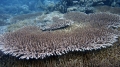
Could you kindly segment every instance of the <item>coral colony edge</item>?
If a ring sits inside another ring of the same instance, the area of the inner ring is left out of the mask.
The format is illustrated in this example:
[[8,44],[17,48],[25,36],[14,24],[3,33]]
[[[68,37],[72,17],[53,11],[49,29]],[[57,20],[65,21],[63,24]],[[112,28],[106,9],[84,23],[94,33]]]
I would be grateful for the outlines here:
[[27,25],[20,28],[14,31],[5,33],[1,35],[0,36],[0,49],[3,53],[7,55],[8,54],[19,58],[20,59],[43,59],[47,57],[54,56],[56,56],[66,54],[70,52],[78,51],[82,51],[83,52],[87,50],[89,51],[94,50],[100,49],[102,48],[106,48],[107,46],[111,46],[116,42],[118,37],[119,37],[120,33],[117,28],[119,27],[120,23],[120,16],[116,14],[109,13],[103,12],[97,13],[87,14],[80,12],[68,12],[60,17],[54,16],[51,19],[52,23],[53,22],[50,26],[49,24],[43,27],[41,27],[33,25]]

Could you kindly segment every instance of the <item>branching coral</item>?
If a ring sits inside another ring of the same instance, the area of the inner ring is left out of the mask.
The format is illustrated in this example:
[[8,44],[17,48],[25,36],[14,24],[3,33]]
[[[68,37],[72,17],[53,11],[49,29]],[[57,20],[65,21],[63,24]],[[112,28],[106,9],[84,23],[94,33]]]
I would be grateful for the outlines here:
[[[79,12],[70,12],[68,13],[67,13],[63,16],[67,19],[69,19],[77,22],[78,23],[84,23],[82,22],[86,23],[90,23],[92,26],[100,27],[104,27],[102,26],[106,27],[109,27],[111,25],[115,25],[119,24],[120,19],[119,15],[115,14],[102,12],[98,13],[87,14]],[[99,25],[100,26],[98,26],[98,25]]]
[[[71,27],[60,30],[50,31],[43,31],[38,28],[39,27],[30,26],[24,27],[16,31],[7,33],[2,35],[1,34],[0,41],[0,50],[4,52],[6,54],[10,54],[14,56],[18,57],[21,59],[27,58],[25,59],[36,58],[36,59],[40,58],[42,59],[48,56],[57,55],[61,55],[67,53],[71,51],[80,51],[91,50],[96,49],[94,50],[101,48],[101,47],[104,48],[107,46],[111,46],[113,43],[117,41],[118,36],[119,32],[117,30],[115,31],[112,29],[105,26],[109,26],[115,23],[119,23],[120,18],[118,15],[105,13],[88,14],[80,13],[78,12],[77,14],[73,13],[69,16],[64,16],[68,19],[73,21],[77,21],[75,23],[71,25]],[[74,17],[78,16],[77,17],[77,19]],[[62,21],[60,18],[60,22]],[[77,20],[74,20],[74,18],[76,19]],[[83,18],[86,17],[88,18]],[[83,20],[86,19],[88,20]],[[115,33],[117,32],[118,34]],[[70,19],[71,17],[72,19]],[[100,21],[100,25],[99,24]],[[98,24],[99,26],[97,26]],[[80,15],[82,16],[79,16]],[[102,24],[104,25],[101,25]]]
[[92,25],[98,27],[109,27],[119,25],[120,23],[119,24],[120,19],[119,15],[115,14],[107,13],[96,13],[94,14],[90,14],[89,17],[89,21],[92,22]]

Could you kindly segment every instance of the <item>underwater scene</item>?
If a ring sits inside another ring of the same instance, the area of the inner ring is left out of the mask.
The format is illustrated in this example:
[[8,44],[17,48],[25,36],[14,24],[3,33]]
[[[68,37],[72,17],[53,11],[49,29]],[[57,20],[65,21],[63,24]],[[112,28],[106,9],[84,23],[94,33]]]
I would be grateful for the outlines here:
[[0,0],[0,67],[120,67],[120,0]]

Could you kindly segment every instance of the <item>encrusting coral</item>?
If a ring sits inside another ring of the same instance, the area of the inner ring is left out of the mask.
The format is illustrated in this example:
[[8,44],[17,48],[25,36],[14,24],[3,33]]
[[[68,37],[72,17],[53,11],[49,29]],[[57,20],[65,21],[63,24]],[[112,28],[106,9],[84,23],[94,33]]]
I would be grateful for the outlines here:
[[[27,26],[13,32],[11,32],[1,35],[0,40],[0,50],[4,52],[5,54],[9,54],[20,58],[21,59],[30,59],[34,58],[36,59],[40,58],[43,59],[43,58],[55,55],[61,55],[67,53],[71,51],[81,51],[97,49],[104,48],[107,46],[111,46],[114,42],[116,42],[119,35],[119,32],[115,29],[111,29],[110,26],[115,26],[119,23],[120,17],[117,15],[116,14],[104,13],[88,14],[88,15],[83,13],[79,13],[79,11],[76,15],[74,11],[71,15],[71,13],[65,14],[65,19],[70,20],[74,22],[71,26],[64,29],[52,31],[43,31],[38,28],[39,27],[31,26]],[[69,15],[71,16],[66,16]],[[77,20],[74,20],[75,19]]]

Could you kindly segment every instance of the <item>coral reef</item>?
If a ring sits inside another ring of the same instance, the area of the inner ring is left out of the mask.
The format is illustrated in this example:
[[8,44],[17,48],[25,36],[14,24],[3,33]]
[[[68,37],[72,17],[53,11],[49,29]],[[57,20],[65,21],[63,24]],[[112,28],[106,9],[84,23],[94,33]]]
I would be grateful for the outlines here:
[[[105,5],[115,7],[119,7],[120,5],[120,1],[118,0],[41,0],[31,1],[33,0],[27,1],[29,0],[23,1],[17,1],[15,0],[9,4],[10,1],[4,1],[2,0],[0,4],[1,4],[0,11],[0,13],[9,14],[17,15],[21,14],[25,14],[30,13],[36,11],[45,11],[49,13],[50,12],[54,11],[58,11],[62,13],[64,13],[68,12],[69,8],[74,7],[78,8],[72,11],[81,11],[87,13],[93,13],[94,9],[93,8],[94,6]],[[16,2],[17,4],[14,3]]]
[[[94,50],[107,47],[107,46],[111,46],[114,42],[116,42],[118,37],[120,34],[120,32],[116,29],[111,28],[111,26],[115,26],[119,23],[120,17],[120,16],[116,15],[117,14],[105,13],[85,14],[83,13],[77,12],[72,12],[65,14],[64,18],[73,21],[75,22],[69,26],[71,27],[68,27],[64,29],[52,31],[44,31],[40,30],[37,26],[26,26],[19,29],[15,31],[3,34],[0,38],[0,50],[4,52],[5,54],[9,54],[13,56],[19,57],[21,59],[30,59],[34,58],[37,59],[39,58],[43,59],[43,58],[55,55],[62,55],[71,51],[77,51]],[[60,24],[64,22],[62,21],[64,20],[58,19],[54,17],[54,19],[53,17],[54,22],[60,22]],[[50,29],[62,27],[60,26],[58,26],[56,27],[53,23],[53,27]],[[69,21],[68,23],[65,23],[65,25],[69,25]],[[56,23],[56,24],[60,25],[57,23]],[[81,17],[82,16],[84,17]],[[64,24],[63,25],[64,27]]]
[[[116,7],[118,5],[119,7],[118,1],[114,0],[115,1],[111,0],[60,0],[60,2],[59,3],[55,5],[55,10],[62,12],[60,13],[65,13],[69,11],[77,11],[84,12],[88,14],[89,13],[93,13],[94,12],[94,8],[93,7],[101,5],[105,5],[112,6]],[[73,7],[74,7],[74,8],[73,9]]]
[[87,23],[89,23],[93,26],[101,28],[103,27],[107,27],[119,25],[119,23],[120,19],[118,18],[120,18],[119,15],[105,12],[95,13],[87,14],[79,12],[69,12],[67,13],[63,16],[67,19],[75,21],[78,23],[84,23],[82,22]]
[[[80,11],[84,12],[89,13],[93,12],[93,7],[91,6],[95,5],[99,5],[99,3],[102,3],[107,1],[101,0],[61,0],[59,1],[56,3],[55,3],[51,1],[47,1],[50,2],[46,5],[44,5],[42,1],[39,1],[39,8],[41,8],[47,12],[58,11],[62,13],[66,13],[66,12],[70,11],[71,6],[72,7],[76,7],[76,9],[72,11]],[[45,1],[46,1],[47,0],[45,0]],[[51,2],[52,2],[52,3],[51,4]]]
[[[115,14],[114,15],[111,13],[94,13],[89,15],[90,19],[90,20],[88,21],[93,22],[92,25],[93,26],[100,27],[104,27],[108,28],[111,27],[115,27],[119,26],[120,22],[119,24],[120,19],[118,18],[120,18],[119,15]],[[99,22],[98,23],[98,21],[99,21]]]
[[7,0],[8,1],[1,0],[0,5],[0,67],[120,67],[120,14],[120,0],[38,0],[34,1],[30,0],[22,1],[17,0],[10,3],[9,2],[11,1]]
[[38,3],[38,8],[39,8],[47,12],[50,12],[55,11],[55,7],[57,3],[58,5],[59,0],[41,0],[43,1],[39,0]]

